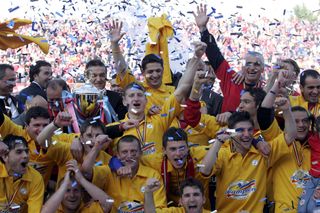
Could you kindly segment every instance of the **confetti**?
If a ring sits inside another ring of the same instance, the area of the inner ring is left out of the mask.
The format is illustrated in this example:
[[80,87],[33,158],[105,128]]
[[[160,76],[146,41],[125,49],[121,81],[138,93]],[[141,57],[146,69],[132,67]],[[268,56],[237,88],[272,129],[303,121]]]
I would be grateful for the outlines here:
[[170,141],[173,141],[175,139],[172,137],[168,137],[169,142]]
[[48,145],[48,140],[45,140],[45,146],[46,148],[50,145]]
[[77,181],[73,181],[71,186],[74,187],[78,186],[77,185]]
[[226,129],[225,131],[229,133],[236,133],[236,130],[234,129]]
[[216,139],[212,139],[208,141],[208,144],[211,144],[216,142]]
[[205,165],[203,164],[197,164],[196,167],[199,168],[205,168]]
[[86,141],[85,144],[90,145],[92,144],[92,141],[90,140],[88,141]]
[[160,115],[162,117],[166,117],[168,115],[165,113]]
[[7,26],[8,28],[13,29],[13,28],[15,24],[13,20],[11,20]]
[[145,191],[145,187],[143,185],[140,190],[143,194]]
[[15,205],[10,207],[11,210],[12,208],[12,210],[20,208],[20,205],[16,205],[15,203]]
[[183,164],[183,160],[179,159],[178,158],[177,162],[179,165]]
[[114,199],[109,198],[111,199],[106,199],[106,202],[109,203],[114,203]]
[[17,6],[13,8],[9,8],[8,10],[10,13],[20,8],[21,7]]
[[95,166],[99,166],[103,165],[102,161],[99,161],[95,163]]
[[135,109],[131,109],[131,112],[135,113],[135,114],[139,112]]
[[59,135],[63,133],[64,132],[60,129],[62,128],[59,128],[55,131],[54,132],[55,135]]

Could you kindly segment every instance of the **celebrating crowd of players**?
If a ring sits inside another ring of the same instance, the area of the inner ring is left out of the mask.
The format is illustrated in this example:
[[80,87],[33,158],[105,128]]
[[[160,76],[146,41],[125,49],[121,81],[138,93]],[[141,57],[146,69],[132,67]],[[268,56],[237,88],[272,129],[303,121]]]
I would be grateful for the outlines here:
[[[63,90],[68,90],[68,86],[62,79],[52,79],[51,63],[39,61],[30,70],[31,84],[15,97],[11,95],[16,79],[13,67],[7,64],[0,64],[0,132],[2,140],[0,144],[0,212],[210,212],[215,209],[219,212],[311,212],[320,205],[320,154],[319,123],[320,109],[320,74],[317,70],[308,69],[301,72],[297,63],[291,59],[280,60],[267,82],[261,80],[264,64],[263,55],[257,52],[247,52],[242,70],[235,73],[221,54],[214,37],[207,29],[208,18],[205,5],[199,5],[194,16],[201,35],[201,42],[195,43],[194,55],[188,62],[185,71],[176,87],[164,84],[162,80],[164,64],[160,56],[153,54],[146,55],[140,63],[144,81],[139,83],[130,72],[119,47],[119,42],[123,35],[121,22],[113,22],[110,32],[112,54],[118,71],[115,83],[123,93],[106,90],[106,66],[99,60],[89,61],[86,66],[86,76],[89,82],[108,98],[119,119],[107,124],[96,117],[89,117],[81,124],[79,133],[72,133],[69,128],[75,118],[61,102]],[[219,78],[222,96],[212,91],[209,85],[213,83],[215,78]],[[295,92],[293,86],[299,80],[300,90]],[[205,55],[209,61],[201,60]]]

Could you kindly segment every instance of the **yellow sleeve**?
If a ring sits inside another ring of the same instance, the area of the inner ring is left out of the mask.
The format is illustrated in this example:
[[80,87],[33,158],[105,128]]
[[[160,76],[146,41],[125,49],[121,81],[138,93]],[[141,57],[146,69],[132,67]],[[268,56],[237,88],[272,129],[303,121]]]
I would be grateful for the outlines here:
[[93,171],[92,184],[96,185],[96,186],[105,191],[106,191],[107,185],[109,183],[107,183],[109,179],[108,174],[111,174],[111,170],[110,170],[109,166],[95,166],[94,168],[93,166]]
[[266,130],[262,130],[261,133],[264,138],[264,140],[268,142],[272,140],[280,134],[282,133],[282,131],[279,126],[276,119],[274,119],[272,123],[268,129]]
[[69,143],[58,142],[54,145],[50,145],[50,146],[47,151],[47,153],[43,156],[45,156],[54,161],[58,166],[62,166],[65,165],[66,162],[72,159],[73,159],[72,155],[70,151],[71,144]]
[[222,169],[223,169],[223,166],[225,159],[229,157],[228,149],[230,149],[230,147],[223,148],[221,147],[218,153],[218,157],[214,166],[213,165],[212,173],[209,175],[207,176],[209,177],[213,175],[218,175],[220,174]]
[[133,82],[136,82],[136,79],[135,78],[131,73],[129,68],[126,68],[128,69],[124,72],[126,72],[123,78],[121,79],[120,75],[117,74],[116,79],[116,83],[122,88],[124,88],[129,84]]
[[269,141],[269,143],[271,147],[271,154],[268,159],[269,161],[269,165],[267,166],[271,167],[275,164],[277,160],[278,160],[284,155],[290,152],[289,146],[287,144],[285,138],[285,134],[283,133],[279,135],[273,140]]
[[216,137],[216,133],[221,127],[217,122],[215,117],[207,114],[202,114],[201,117],[199,124],[193,129],[197,130],[200,133],[202,133],[206,135],[210,138],[214,138]]
[[141,163],[145,166],[152,168],[157,171],[160,172],[161,172],[162,156],[162,154],[158,153],[156,153],[152,155],[143,155],[140,160]]
[[34,175],[34,179],[32,182],[28,200],[27,199],[28,208],[28,212],[35,213],[40,213],[42,207],[44,194],[44,182],[42,177],[38,172],[34,171],[36,175]]
[[[166,192],[164,186],[163,181],[161,181],[161,186],[155,193],[154,191],[154,195],[155,207],[158,208],[163,208],[167,207]],[[155,172],[154,178],[159,179],[157,180],[162,180],[162,178],[158,172]]]
[[3,138],[10,134],[17,135],[17,136],[21,136],[27,139],[27,135],[26,131],[24,131],[22,127],[18,125],[11,121],[9,117],[5,115],[4,116],[4,121],[0,127],[0,133]]
[[71,144],[73,140],[76,136],[80,136],[80,135],[75,133],[71,133],[65,134],[67,133],[63,133],[58,135],[53,135],[52,137],[52,141],[57,141],[66,143],[70,143]]
[[171,207],[167,208],[164,208],[160,209],[156,208],[156,213],[185,213],[184,208],[182,207]]
[[210,146],[195,146],[190,148],[190,152],[192,157],[195,161],[195,162],[199,162],[202,161],[205,156],[210,148]]
[[174,94],[172,94],[167,98],[169,99],[165,101],[160,114],[155,116],[160,116],[159,119],[163,129],[163,131],[166,131],[170,126],[173,120],[180,114],[182,110],[180,104],[177,100]]

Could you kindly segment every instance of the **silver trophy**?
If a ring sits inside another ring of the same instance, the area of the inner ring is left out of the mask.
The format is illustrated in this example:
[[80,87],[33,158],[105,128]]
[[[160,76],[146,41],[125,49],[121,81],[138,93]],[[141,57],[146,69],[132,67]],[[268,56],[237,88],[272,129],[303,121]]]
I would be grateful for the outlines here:
[[79,114],[81,118],[81,119],[85,120],[85,119],[97,116],[100,111],[100,107],[102,100],[102,95],[100,91],[95,87],[90,84],[86,83],[86,84],[75,90],[74,91],[74,106],[76,110],[77,114]]

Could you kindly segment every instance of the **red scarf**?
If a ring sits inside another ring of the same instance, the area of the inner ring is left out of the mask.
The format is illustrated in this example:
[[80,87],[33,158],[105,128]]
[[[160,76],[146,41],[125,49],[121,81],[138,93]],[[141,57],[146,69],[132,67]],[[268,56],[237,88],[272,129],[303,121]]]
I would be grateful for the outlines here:
[[[161,167],[161,175],[164,181],[165,188],[166,190],[167,195],[169,191],[170,182],[170,178],[171,174],[169,173],[168,172],[168,161],[166,156],[164,156],[163,159]],[[192,158],[191,157],[189,153],[187,159],[186,164],[187,162],[186,170],[185,179],[189,177],[194,177],[195,175],[194,163]]]

